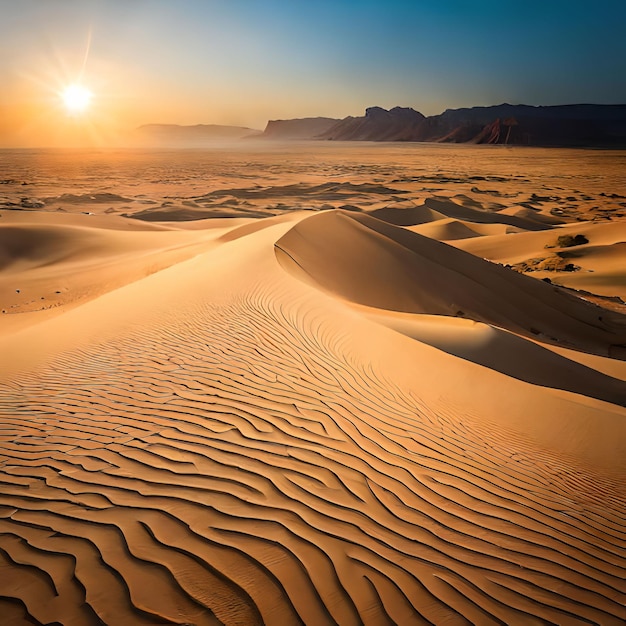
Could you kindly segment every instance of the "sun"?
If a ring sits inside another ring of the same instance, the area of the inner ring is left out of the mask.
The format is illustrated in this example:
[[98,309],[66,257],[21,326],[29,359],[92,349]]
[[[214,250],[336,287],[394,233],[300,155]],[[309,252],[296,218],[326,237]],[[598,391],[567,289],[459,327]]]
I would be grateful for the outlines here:
[[61,93],[61,98],[68,112],[72,114],[79,114],[84,112],[88,109],[92,96],[92,92],[85,87],[79,84],[73,84],[66,87]]

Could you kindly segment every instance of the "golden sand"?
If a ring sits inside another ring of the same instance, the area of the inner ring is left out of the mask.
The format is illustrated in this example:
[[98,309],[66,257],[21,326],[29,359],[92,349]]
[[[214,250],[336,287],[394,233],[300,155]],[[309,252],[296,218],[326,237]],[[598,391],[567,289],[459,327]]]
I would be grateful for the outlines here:
[[[316,143],[164,153],[0,153],[7,179],[0,187],[0,498],[0,614],[2,623],[125,624],[623,624],[626,620],[626,287],[626,192],[623,181],[624,153],[487,147]],[[588,243],[558,248],[559,235],[583,235]],[[554,257],[578,267],[573,271],[545,261]]]

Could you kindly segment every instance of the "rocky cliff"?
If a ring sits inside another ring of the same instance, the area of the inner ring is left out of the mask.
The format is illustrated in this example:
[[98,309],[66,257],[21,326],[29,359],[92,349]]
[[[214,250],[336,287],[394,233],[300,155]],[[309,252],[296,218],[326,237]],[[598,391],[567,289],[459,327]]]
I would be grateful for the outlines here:
[[338,122],[338,119],[323,117],[316,117],[314,118],[306,118],[286,120],[270,120],[267,125],[264,131],[259,137],[264,139],[283,140],[306,139],[313,139],[324,133]]
[[575,105],[538,107],[523,105],[503,105],[448,110],[439,115],[427,117],[412,109],[396,107],[388,111],[379,107],[368,108],[363,117],[348,117],[340,121],[320,135],[320,139],[348,141],[418,141],[556,146],[581,146],[614,147],[626,146],[626,105]]

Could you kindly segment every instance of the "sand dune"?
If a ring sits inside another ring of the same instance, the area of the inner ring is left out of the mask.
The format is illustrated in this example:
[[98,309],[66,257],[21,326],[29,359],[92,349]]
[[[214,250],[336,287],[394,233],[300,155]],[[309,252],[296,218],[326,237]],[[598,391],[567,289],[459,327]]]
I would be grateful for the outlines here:
[[[62,356],[7,383],[8,405],[28,393],[31,416],[28,432],[13,421],[5,443],[4,554],[34,579],[23,596],[30,613],[40,620],[66,620],[71,609],[79,620],[158,622],[231,623],[277,622],[351,623],[369,619],[443,621],[583,618],[617,624],[623,615],[619,602],[619,527],[593,521],[618,516],[621,496],[615,470],[620,467],[620,448],[603,433],[626,429],[623,413],[578,403],[574,397],[548,399],[509,379],[502,391],[523,404],[506,419],[513,423],[531,407],[538,423],[559,406],[569,406],[567,419],[552,420],[547,431],[577,423],[576,434],[544,448],[554,433],[528,427],[540,444],[485,421],[485,400],[478,401],[480,418],[455,408],[455,395],[435,399],[428,376],[416,381],[398,371],[403,364],[427,362],[441,372],[452,366],[453,358],[361,320],[338,303],[288,279],[273,260],[272,246],[292,225],[279,224],[142,280],[48,322],[48,333],[99,316],[104,336],[66,346]],[[115,329],[116,320],[131,297],[137,308],[121,316],[142,321]],[[80,593],[76,579],[88,590],[85,605],[66,601]],[[60,396],[52,391],[64,382],[81,384]],[[582,448],[594,436],[593,454],[602,449],[602,459]],[[48,554],[44,571],[39,553]]]
[[[626,407],[626,385],[624,381],[606,375],[596,370],[551,352],[544,347],[498,328],[469,320],[440,316],[417,315],[372,309],[365,309],[366,314],[373,320],[412,338],[459,357],[532,384],[570,391]],[[511,354],[515,354],[515,360],[511,359]]]
[[546,253],[557,248],[559,235],[585,235],[590,245],[603,246],[612,245],[626,240],[626,223],[622,222],[614,224],[597,222],[599,223],[581,223],[565,225],[553,230],[534,233],[524,232],[513,238],[506,238],[502,235],[491,237],[483,237],[478,241],[455,244],[472,254],[497,261],[506,262],[516,262],[529,257],[541,250],[546,248]]
[[437,211],[425,205],[415,206],[412,202],[410,206],[397,206],[397,204],[376,209],[369,213],[376,218],[398,226],[412,226],[438,222],[446,218],[446,214]]
[[478,224],[450,218],[442,218],[429,223],[419,224],[411,226],[406,226],[409,230],[437,240],[448,241],[478,237],[491,234],[506,234],[512,227],[500,224]]
[[[550,278],[553,283],[609,297],[614,295],[626,301],[626,277],[622,268],[626,267],[626,223],[591,222],[560,226],[557,230],[538,233],[520,233],[513,238],[499,235],[487,236],[472,241],[468,239],[454,241],[454,245],[477,256],[513,266],[524,271],[536,273],[539,278]],[[558,236],[581,235],[587,239],[587,244],[564,247],[558,246]],[[566,272],[557,270],[570,262],[576,271]]]
[[537,336],[545,341],[626,360],[626,316],[607,311],[569,295],[548,284],[531,279],[498,265],[490,263],[447,245],[365,215],[337,211],[314,216],[298,225],[275,244],[282,264],[331,292],[358,303],[396,311],[457,316],[485,322],[528,336]]
[[35,216],[12,212],[0,212],[0,299],[2,303],[0,329],[32,324],[35,320],[21,314],[30,313],[38,315],[38,319],[61,312],[64,307],[74,306],[128,283],[135,281],[205,250],[211,241],[236,224],[218,229],[188,231],[170,229],[165,225],[141,227],[141,222],[114,216],[67,215],[56,213],[40,213]]
[[426,200],[425,204],[430,208],[438,211],[446,216],[471,222],[490,224],[505,224],[525,230],[542,230],[549,227],[541,221],[534,219],[528,219],[528,213],[524,214],[524,218],[517,215],[509,216],[502,212],[495,214],[493,212],[462,205],[450,200],[434,197]]
[[[338,189],[357,210],[281,211],[267,217],[156,221],[105,214],[13,210],[0,212],[2,302],[64,282],[67,288],[51,311],[29,311],[25,301],[0,318],[0,610],[1,623],[124,624],[623,624],[626,620],[626,370],[619,344],[626,344],[626,316],[590,303],[558,287],[490,261],[567,249],[550,248],[561,234],[586,234],[590,243],[570,248],[606,271],[621,259],[620,224],[586,222],[526,232],[496,218],[483,223],[431,213],[428,220],[410,225],[430,191],[412,189],[402,203],[382,191],[398,173],[391,166],[379,182],[368,174]],[[367,162],[346,160],[346,178]],[[449,245],[436,239],[470,233]],[[463,205],[451,186],[448,204]],[[274,187],[291,185],[287,173]],[[305,204],[315,193],[298,198],[294,205]]]

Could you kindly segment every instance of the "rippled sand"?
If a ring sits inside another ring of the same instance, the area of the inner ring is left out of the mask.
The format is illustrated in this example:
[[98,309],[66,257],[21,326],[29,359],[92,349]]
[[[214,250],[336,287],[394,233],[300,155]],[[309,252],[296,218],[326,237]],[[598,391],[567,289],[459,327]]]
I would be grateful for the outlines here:
[[626,153],[489,147],[311,143],[273,146],[244,143],[208,151],[152,152],[0,152],[0,503],[0,612],[2,624],[421,624],[623,624],[626,619],[626,193],[623,177]]

